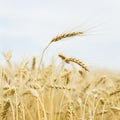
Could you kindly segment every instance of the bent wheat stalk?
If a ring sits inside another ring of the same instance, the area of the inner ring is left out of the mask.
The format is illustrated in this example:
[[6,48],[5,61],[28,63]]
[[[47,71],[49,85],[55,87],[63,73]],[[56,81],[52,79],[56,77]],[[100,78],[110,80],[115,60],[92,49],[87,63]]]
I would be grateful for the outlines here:
[[63,39],[76,36],[81,35],[85,34],[83,33],[85,32],[70,32],[72,33],[67,33],[61,34],[53,38],[50,42],[44,49],[41,56],[40,63],[38,67],[38,69],[39,69],[43,60],[44,55],[48,47],[54,42],[56,42],[62,39]]
[[85,71],[89,71],[86,65],[81,61],[75,58],[68,58],[63,55],[64,54],[59,54],[58,56],[67,63],[70,64],[68,63],[73,62],[77,64],[82,67]]

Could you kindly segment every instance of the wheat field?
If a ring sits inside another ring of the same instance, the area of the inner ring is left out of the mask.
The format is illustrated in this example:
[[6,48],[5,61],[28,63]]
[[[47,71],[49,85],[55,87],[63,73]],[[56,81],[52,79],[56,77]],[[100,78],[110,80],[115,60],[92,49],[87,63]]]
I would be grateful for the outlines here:
[[[0,120],[120,120],[120,73],[105,69],[96,69],[98,68],[93,69],[86,66],[81,60],[71,57],[66,56],[60,53],[57,58],[61,60],[60,64],[56,64],[55,61],[48,65],[49,66],[44,65],[44,57],[45,52],[52,42],[56,42],[64,38],[71,37],[75,36],[79,34],[83,34],[83,32],[73,32],[75,33],[66,34],[58,36],[52,39],[52,40],[48,45],[43,51],[39,65],[37,65],[36,61],[37,57],[33,57],[31,62],[27,60],[23,60],[20,64],[15,64],[11,62],[12,53],[10,52],[3,54],[5,58],[7,65],[1,65],[0,68]],[[76,67],[77,64],[80,67]]]

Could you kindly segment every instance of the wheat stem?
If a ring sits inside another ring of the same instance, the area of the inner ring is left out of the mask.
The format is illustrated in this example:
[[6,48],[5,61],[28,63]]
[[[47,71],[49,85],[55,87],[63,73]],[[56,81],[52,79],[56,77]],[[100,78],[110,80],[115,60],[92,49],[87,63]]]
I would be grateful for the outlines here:
[[40,62],[38,68],[39,70],[42,63],[44,55],[47,49],[51,44],[51,41],[44,49],[41,55]]

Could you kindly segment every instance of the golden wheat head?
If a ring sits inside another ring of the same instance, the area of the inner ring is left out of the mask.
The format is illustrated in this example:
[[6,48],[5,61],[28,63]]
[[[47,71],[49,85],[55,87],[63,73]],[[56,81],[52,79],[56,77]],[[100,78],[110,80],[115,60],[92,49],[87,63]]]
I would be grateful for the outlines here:
[[40,63],[38,69],[39,69],[42,62],[43,58],[45,52],[48,48],[53,42],[56,42],[63,39],[76,36],[81,35],[83,35],[85,33],[81,31],[82,32],[79,31],[77,32],[73,32],[61,34],[53,38],[50,42],[44,49],[41,56]]
[[58,56],[67,63],[69,64],[69,62],[73,62],[77,64],[83,68],[84,70],[89,71],[86,65],[81,61],[75,58],[68,58],[63,55],[64,54],[59,54]]
[[51,44],[53,42],[56,42],[62,39],[76,36],[84,34],[83,32],[73,32],[69,33],[61,34],[55,37],[51,40]]

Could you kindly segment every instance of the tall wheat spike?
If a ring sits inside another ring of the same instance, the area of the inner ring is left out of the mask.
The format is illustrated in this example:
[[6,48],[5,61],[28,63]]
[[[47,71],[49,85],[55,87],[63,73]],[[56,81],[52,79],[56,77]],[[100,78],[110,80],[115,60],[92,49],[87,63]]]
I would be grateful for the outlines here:
[[41,56],[40,63],[38,67],[38,69],[39,69],[43,59],[45,52],[50,45],[54,42],[56,42],[66,38],[72,37],[80,35],[83,35],[85,33],[83,32],[70,32],[72,33],[67,33],[61,34],[53,38],[50,42],[44,49]]

